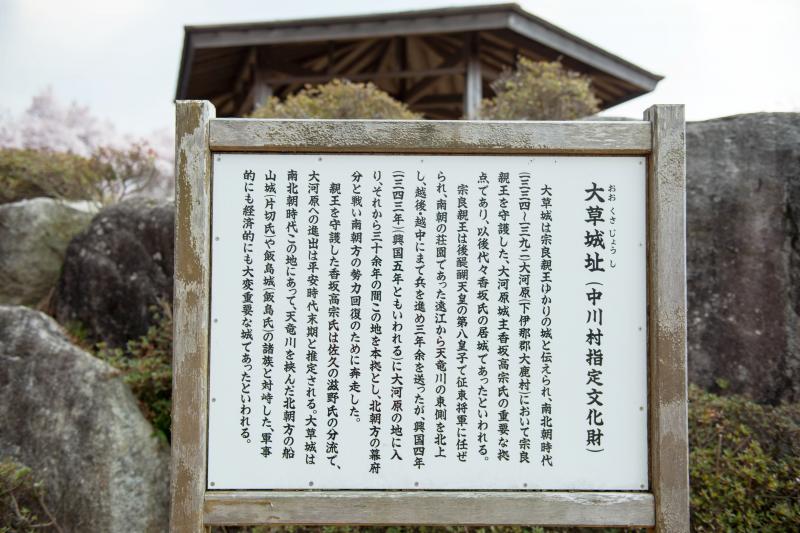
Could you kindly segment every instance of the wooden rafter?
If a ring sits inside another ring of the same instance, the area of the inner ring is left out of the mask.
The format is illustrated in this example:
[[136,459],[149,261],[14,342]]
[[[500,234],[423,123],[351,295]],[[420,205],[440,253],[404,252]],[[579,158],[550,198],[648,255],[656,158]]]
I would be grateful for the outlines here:
[[[383,68],[390,59],[389,51],[392,44],[392,39],[388,39],[380,42],[380,43],[377,47],[377,51],[371,62],[366,65],[363,69],[367,73],[375,74],[379,75],[384,73]],[[352,79],[349,76],[348,79]]]
[[[407,70],[407,54],[408,38],[400,36],[394,38],[396,42],[394,48],[394,57],[395,67],[397,71],[402,71]],[[401,100],[404,100],[405,96],[406,83],[405,78],[398,77],[396,81],[396,93]]]
[[433,35],[422,37],[425,44],[435,52],[439,57],[443,59],[450,56],[453,52],[462,48],[463,44],[463,35],[460,40],[452,38],[446,39],[441,36]]
[[[293,59],[296,62],[312,70],[318,70],[328,72],[334,72],[336,64],[358,47],[360,43],[356,41],[357,42],[343,43],[332,42],[332,56],[328,56],[329,49],[323,54],[317,52]],[[330,59],[334,60],[329,66],[328,63]]]
[[[400,71],[391,70],[376,72],[364,72],[357,74],[348,75],[343,73],[311,75],[305,76],[282,76],[270,77],[263,79],[266,83],[278,86],[280,85],[313,83],[323,83],[329,81],[334,78],[343,78],[353,81],[364,81],[376,79],[384,80],[389,79],[441,77],[462,74],[464,70],[462,66],[449,67],[445,66],[433,68],[416,70],[412,69]],[[374,59],[373,68],[377,65],[378,58]]]
[[360,71],[363,66],[371,61],[376,52],[377,40],[368,40],[363,42],[361,46],[350,54],[342,59],[332,70],[338,76],[345,76]]
[[[426,94],[426,92],[438,79],[434,77],[426,77],[407,90],[406,101],[409,105],[413,104]],[[457,65],[461,65],[459,72],[464,72],[463,61],[463,51],[459,49],[454,52],[448,57],[442,60],[435,68],[445,70],[454,69]]]
[[[525,56],[537,61],[551,61],[558,58],[557,53],[542,48],[534,49],[535,44],[525,38],[511,32],[504,32],[501,38],[492,32],[484,32],[484,38],[492,42],[495,47],[505,47],[508,49],[509,42],[512,45],[511,50],[516,50],[518,54]],[[506,42],[504,46],[503,41]]]

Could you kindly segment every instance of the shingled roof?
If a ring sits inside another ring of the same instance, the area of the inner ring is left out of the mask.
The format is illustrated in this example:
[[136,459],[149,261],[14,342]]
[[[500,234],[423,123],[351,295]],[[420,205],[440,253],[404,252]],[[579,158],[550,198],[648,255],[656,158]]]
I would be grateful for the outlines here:
[[355,16],[221,25],[186,26],[176,99],[209,99],[216,105],[218,116],[235,116],[247,113],[270,94],[284,97],[309,83],[320,83],[336,78],[371,82],[430,118],[457,118],[474,116],[480,98],[493,94],[490,84],[505,69],[514,68],[518,54],[538,60],[559,60],[568,68],[588,75],[604,109],[651,91],[662,78],[565,31],[525,11],[515,4],[501,4]]

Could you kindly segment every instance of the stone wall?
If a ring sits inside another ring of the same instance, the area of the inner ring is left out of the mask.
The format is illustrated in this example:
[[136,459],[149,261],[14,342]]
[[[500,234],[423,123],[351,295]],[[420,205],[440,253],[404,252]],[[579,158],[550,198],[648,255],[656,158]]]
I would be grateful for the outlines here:
[[798,226],[800,222],[800,113],[758,113],[691,123],[687,127],[688,327],[690,381],[713,390],[724,388],[730,392],[745,393],[760,402],[800,401],[800,350],[797,342],[800,329],[800,244],[798,240]]

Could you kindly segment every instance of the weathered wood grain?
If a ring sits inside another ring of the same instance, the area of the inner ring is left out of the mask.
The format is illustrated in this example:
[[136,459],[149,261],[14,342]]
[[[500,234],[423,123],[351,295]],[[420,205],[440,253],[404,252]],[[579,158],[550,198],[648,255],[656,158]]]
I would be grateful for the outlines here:
[[206,478],[206,430],[207,408],[208,331],[210,256],[210,207],[211,159],[208,147],[208,124],[215,114],[214,107],[207,101],[183,101],[176,104],[176,188],[173,376],[172,420],[171,505],[170,531],[198,533],[203,527],[202,509]]
[[468,121],[320,120],[298,120],[214,119],[210,126],[210,142],[212,151],[235,152],[311,152],[392,153],[535,154],[539,153],[560,154],[595,155],[648,154],[651,148],[650,123],[643,121],[596,121],[546,122],[510,121],[496,122]]
[[648,241],[649,367],[650,413],[649,425],[651,486],[656,502],[656,530],[662,532],[689,532],[689,504],[686,345],[685,146],[684,109],[682,105],[659,105],[649,108],[644,117],[652,123],[653,149],[648,168]]
[[654,525],[654,503],[652,494],[616,492],[526,492],[366,491],[260,491],[256,492],[208,492],[205,501],[205,523],[211,525],[238,524],[393,524],[528,525],[563,526],[574,525],[597,526],[604,525],[648,527]]

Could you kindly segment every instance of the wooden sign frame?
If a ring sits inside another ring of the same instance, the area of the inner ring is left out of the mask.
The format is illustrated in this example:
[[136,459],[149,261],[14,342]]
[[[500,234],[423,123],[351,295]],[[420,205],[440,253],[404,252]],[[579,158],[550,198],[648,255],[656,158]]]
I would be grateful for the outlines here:
[[[214,105],[205,101],[178,101],[176,111],[176,195],[171,502],[171,532],[198,532],[211,525],[372,524],[598,526],[647,527],[666,532],[689,531],[689,504],[686,351],[685,204],[685,130],[683,105],[657,105],[646,110],[643,121],[592,121],[546,122],[281,120],[216,119]],[[649,459],[649,488],[640,492],[600,491],[355,491],[351,490],[207,491],[207,453],[212,154],[216,152],[497,154],[636,155],[647,156],[648,409]]]

